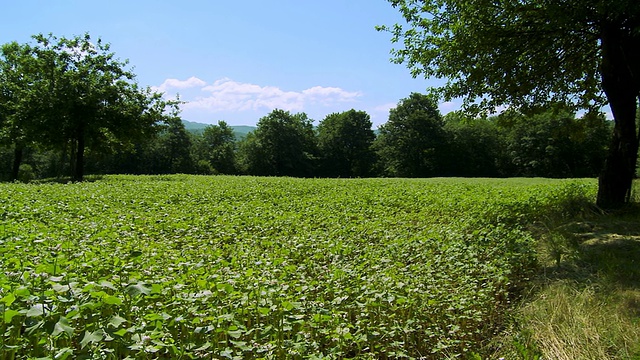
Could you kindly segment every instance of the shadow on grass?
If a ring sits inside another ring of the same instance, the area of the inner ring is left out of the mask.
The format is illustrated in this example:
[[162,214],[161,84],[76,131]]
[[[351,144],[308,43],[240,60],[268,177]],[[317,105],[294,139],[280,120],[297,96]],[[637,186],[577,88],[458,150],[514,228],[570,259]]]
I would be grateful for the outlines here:
[[552,280],[570,279],[579,283],[590,284],[597,282],[633,289],[640,289],[640,208],[635,207],[623,213],[619,214],[603,215],[591,217],[587,220],[566,224],[557,228],[549,234],[547,241],[549,249],[549,257],[556,260],[543,268],[544,275],[547,279]]
[[591,267],[596,274],[603,278],[606,282],[624,287],[628,287],[637,289],[640,288],[640,233],[633,235],[622,235],[615,233],[609,233],[602,239],[598,239],[590,240],[580,245],[582,262],[584,267]]
[[539,229],[539,257],[542,267],[529,298],[523,303],[518,311],[518,331],[512,338],[513,346],[509,358],[530,360],[535,359],[640,359],[640,239],[640,207],[634,206],[615,214],[589,214],[581,220],[554,226],[542,225]]

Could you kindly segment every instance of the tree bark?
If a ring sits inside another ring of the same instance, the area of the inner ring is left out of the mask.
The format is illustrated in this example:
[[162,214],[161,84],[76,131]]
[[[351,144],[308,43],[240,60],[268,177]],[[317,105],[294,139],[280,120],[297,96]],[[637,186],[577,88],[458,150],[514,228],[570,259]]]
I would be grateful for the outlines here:
[[77,140],[76,138],[77,143],[76,160],[75,166],[73,174],[73,181],[78,182],[83,181],[84,173],[84,163],[85,141],[84,130],[82,124],[77,130]]
[[640,90],[638,83],[640,74],[637,73],[640,57],[638,53],[639,41],[634,39],[632,35],[615,26],[604,26],[601,41],[603,58],[601,66],[602,84],[613,114],[615,124],[608,154],[603,171],[599,179],[599,188],[597,198],[597,205],[602,208],[609,209],[621,207],[630,200],[638,153],[638,137],[636,133],[636,116],[637,100]]
[[15,181],[18,180],[19,173],[19,169],[22,162],[23,154],[23,147],[20,145],[16,144],[14,150],[14,157],[12,170],[11,177],[11,181]]

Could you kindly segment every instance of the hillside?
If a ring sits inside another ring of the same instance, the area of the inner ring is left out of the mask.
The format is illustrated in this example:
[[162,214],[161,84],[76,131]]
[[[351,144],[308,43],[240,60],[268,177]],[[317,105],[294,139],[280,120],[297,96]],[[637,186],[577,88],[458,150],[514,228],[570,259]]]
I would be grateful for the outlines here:
[[[215,124],[208,124],[188,121],[186,120],[182,120],[186,130],[192,132],[202,132],[206,127]],[[246,126],[242,125],[240,126],[229,126],[232,128],[237,139],[241,139],[245,137],[249,133],[257,128],[253,126]]]

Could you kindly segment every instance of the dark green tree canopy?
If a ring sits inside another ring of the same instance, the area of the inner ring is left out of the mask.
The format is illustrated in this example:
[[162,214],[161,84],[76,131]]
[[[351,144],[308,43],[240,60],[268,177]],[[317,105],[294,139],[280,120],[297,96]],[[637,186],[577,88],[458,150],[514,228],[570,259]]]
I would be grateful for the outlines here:
[[394,42],[403,46],[393,51],[395,62],[407,64],[413,75],[446,79],[444,86],[432,89],[431,94],[446,99],[463,97],[465,108],[473,112],[480,111],[490,112],[500,105],[524,108],[560,102],[571,104],[576,108],[598,109],[608,101],[614,117],[615,126],[605,166],[600,178],[598,204],[605,207],[619,206],[629,200],[638,150],[638,136],[635,124],[635,115],[640,89],[640,3],[636,0],[579,0],[573,1],[533,0],[388,0],[401,12],[407,24],[379,28],[392,32]]
[[235,135],[232,128],[224,121],[219,121],[217,125],[211,125],[206,127],[202,134],[202,138],[200,142],[199,151],[210,164],[216,172],[226,174],[232,174],[236,173],[235,159],[236,141]]
[[14,158],[11,179],[17,179],[18,171],[22,158],[24,148],[34,142],[38,126],[44,120],[40,117],[41,99],[47,89],[42,89],[38,81],[37,72],[33,70],[38,68],[38,60],[35,56],[35,49],[29,45],[13,42],[2,45],[0,49],[0,144],[14,147]]
[[256,130],[248,135],[240,146],[241,151],[240,155],[244,170],[250,174],[274,176],[294,176],[298,177],[313,176],[317,151],[316,139],[311,119],[304,113],[292,114],[288,111],[276,109],[258,121]]
[[416,93],[412,93],[408,98],[402,99],[396,108],[391,109],[388,122],[380,127],[380,133],[376,139],[375,148],[384,167],[382,171],[386,176],[407,177],[428,177],[444,175],[447,158],[447,135],[444,130],[444,122],[435,102],[428,96]]
[[395,63],[407,63],[413,75],[447,79],[446,85],[431,90],[447,100],[463,96],[466,105],[482,105],[478,108],[491,111],[499,105],[521,106],[545,103],[570,103],[583,107],[601,106],[605,101],[600,73],[605,50],[602,45],[602,38],[614,28],[624,43],[631,43],[626,47],[629,57],[627,61],[631,68],[640,69],[638,50],[631,45],[640,42],[640,5],[635,0],[522,1],[462,0],[431,1],[427,0],[389,0],[402,14],[407,22],[407,26],[378,27],[393,32],[393,42],[404,46],[393,51]]
[[460,111],[453,111],[444,116],[445,123],[444,128],[448,135],[450,143],[448,148],[446,169],[449,175],[461,177],[498,177],[506,175],[501,167],[508,162],[503,150],[503,143],[500,131],[495,122],[488,118],[470,118]]
[[603,115],[596,113],[587,113],[578,119],[572,110],[558,103],[556,106],[525,115],[512,110],[505,111],[495,118],[505,138],[505,149],[515,168],[513,174],[517,176],[542,177],[592,177],[597,175],[602,166],[606,152],[606,141],[610,129]]
[[363,177],[371,175],[371,171],[375,157],[371,147],[375,138],[370,117],[366,112],[353,109],[345,112],[330,114],[321,121],[317,129],[319,150],[323,159],[323,173],[328,176],[353,177]]
[[163,100],[160,94],[138,87],[133,73],[127,69],[128,62],[116,58],[109,45],[98,39],[94,41],[88,34],[71,38],[39,35],[34,36],[35,45],[11,43],[2,46],[0,85],[2,92],[3,113],[10,114],[7,121],[3,121],[2,128],[13,133],[13,138],[36,142],[47,148],[69,149],[74,160],[72,170],[74,180],[82,180],[84,173],[84,154],[87,149],[96,152],[105,152],[120,147],[131,147],[138,141],[153,134],[157,123],[163,120],[165,107],[171,104]]

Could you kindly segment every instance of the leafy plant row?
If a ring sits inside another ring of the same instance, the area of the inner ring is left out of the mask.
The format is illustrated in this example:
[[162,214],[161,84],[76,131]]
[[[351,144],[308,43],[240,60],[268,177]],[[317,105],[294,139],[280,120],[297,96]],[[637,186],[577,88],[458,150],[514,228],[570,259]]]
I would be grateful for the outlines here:
[[560,215],[576,207],[576,200],[594,197],[594,181],[506,180],[311,179],[185,176],[177,175],[160,177],[110,176],[94,183],[62,184],[0,184],[0,358],[7,359],[28,357],[57,359],[88,358],[359,358],[438,358],[480,351],[499,328],[514,295],[535,266],[532,238],[523,228],[526,223],[551,213]]

